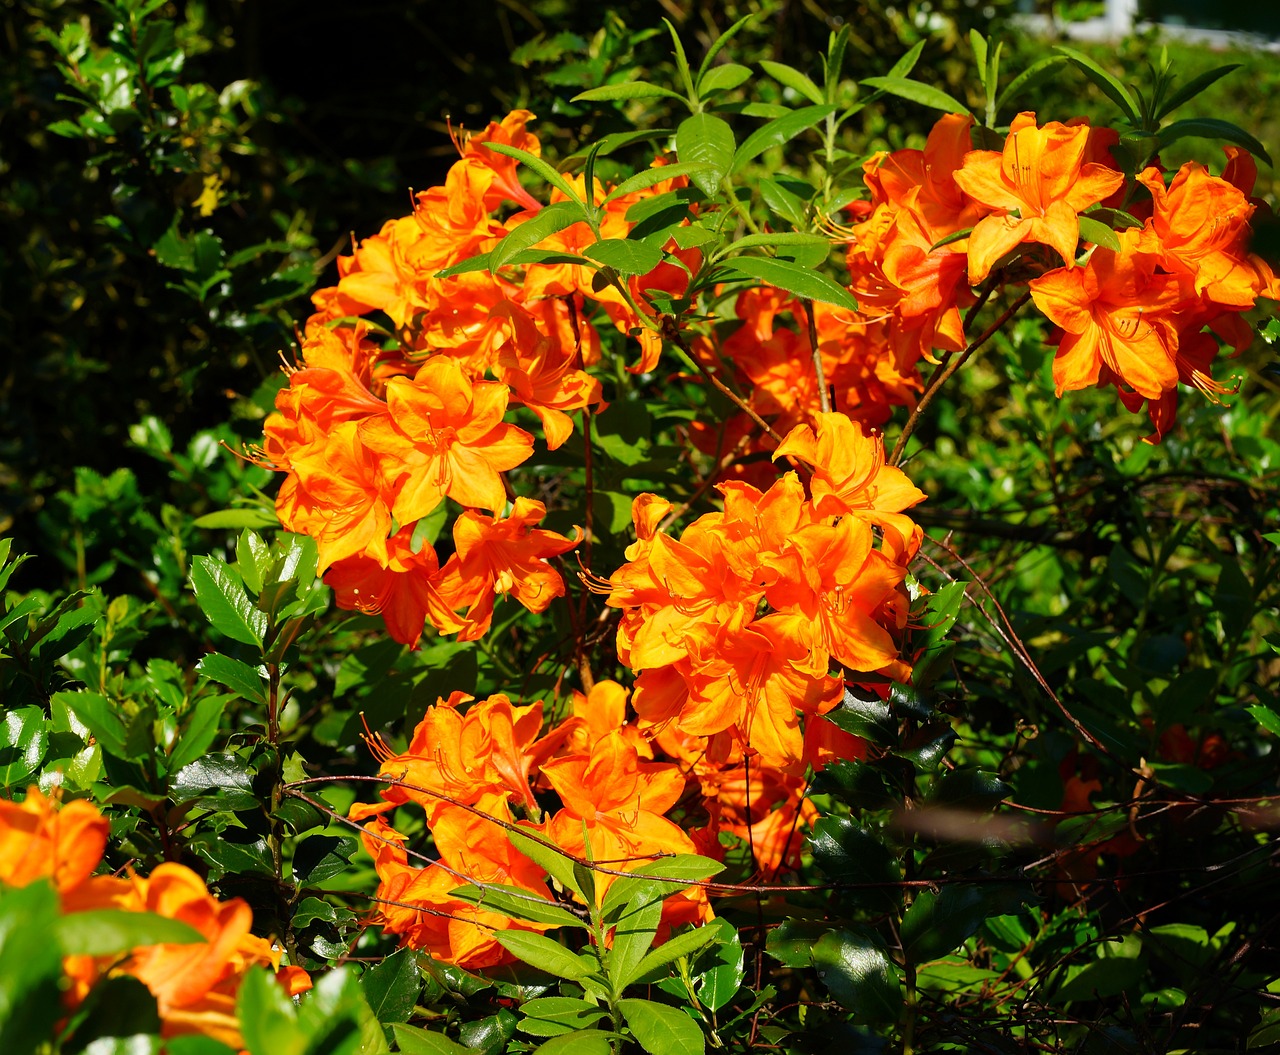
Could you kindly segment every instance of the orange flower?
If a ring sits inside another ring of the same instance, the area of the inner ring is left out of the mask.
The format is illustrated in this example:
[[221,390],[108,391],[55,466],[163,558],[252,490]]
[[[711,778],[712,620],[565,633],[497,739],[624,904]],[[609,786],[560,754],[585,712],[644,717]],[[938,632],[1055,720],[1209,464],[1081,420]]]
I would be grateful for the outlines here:
[[1029,283],[1036,306],[1065,332],[1054,361],[1053,373],[1057,394],[1097,384],[1104,366],[1141,396],[1155,400],[1177,384],[1176,350],[1177,332],[1169,313],[1188,302],[1188,294],[1178,277],[1156,273],[1159,247],[1149,228],[1119,232],[1120,252],[1097,246],[1085,267],[1055,270]]
[[1084,161],[1089,145],[1089,127],[1051,122],[1037,129],[1034,113],[1020,113],[1013,121],[1002,153],[975,150],[965,156],[963,167],[955,175],[955,182],[977,202],[998,211],[976,222],[969,240],[969,280],[974,286],[984,280],[997,260],[1022,242],[1033,241],[1051,246],[1069,266],[1074,262],[1079,235],[1078,212],[1106,198],[1123,184],[1124,174],[1103,165]]
[[1196,292],[1216,303],[1238,309],[1251,308],[1258,296],[1275,297],[1280,291],[1269,265],[1248,249],[1251,233],[1249,220],[1256,208],[1243,191],[1225,179],[1211,176],[1204,166],[1189,161],[1178,170],[1167,189],[1160,171],[1151,167],[1136,177],[1152,194],[1154,209],[1151,223],[1160,241],[1162,265],[1169,270],[1192,278]]
[[16,803],[0,799],[0,883],[15,887],[24,886],[40,878],[49,878],[60,894],[65,895],[87,880],[100,861],[105,848],[110,825],[92,804],[82,800],[75,800],[60,808],[32,785],[23,801]]
[[201,1033],[238,1049],[243,1046],[236,1010],[236,997],[244,972],[256,964],[277,972],[277,981],[292,993],[310,989],[309,975],[297,968],[281,968],[281,950],[251,933],[252,911],[241,898],[220,902],[207,889],[202,879],[185,866],[168,863],[158,866],[149,877],[95,877],[76,891],[64,908],[70,912],[106,908],[153,913],[186,923],[206,938],[203,942],[135,947],[126,958],[76,956],[67,958],[64,965],[73,983],[67,999],[75,1007],[98,981],[106,976],[129,975],[141,981],[156,998],[164,1037]]
[[463,629],[467,624],[455,616],[452,607],[440,596],[441,576],[434,548],[426,543],[416,555],[411,548],[412,528],[405,528],[386,541],[387,560],[385,564],[365,554],[353,556],[335,562],[324,576],[326,584],[333,588],[338,608],[382,615],[391,638],[416,650],[423,631],[424,620],[428,619],[440,634],[453,634]]
[[[503,832],[490,821],[467,813],[470,821],[459,819],[460,830],[452,831],[453,819],[444,820],[445,829],[466,848],[465,868],[443,862],[422,867],[409,864],[404,837],[378,816],[364,830],[363,843],[374,860],[379,880],[374,921],[380,923],[388,933],[399,935],[407,947],[427,950],[435,959],[471,970],[511,962],[512,956],[493,938],[493,931],[508,929],[546,929],[534,924],[523,923],[450,896],[452,891],[472,881],[505,883],[520,886],[532,895],[549,900],[550,895],[541,879],[542,873],[516,852]],[[525,862],[523,867],[515,863],[515,857]]]
[[867,435],[860,426],[842,413],[818,413],[816,433],[809,425],[799,425],[787,435],[773,455],[775,460],[790,455],[812,466],[811,492],[815,516],[821,517],[851,514],[884,528],[886,543],[894,554],[911,556],[918,547],[922,530],[901,512],[923,501],[926,495],[914,486],[900,469],[885,464],[883,439],[877,435]]
[[546,558],[558,555],[576,546],[581,536],[570,539],[550,531],[532,527],[543,519],[547,510],[541,502],[523,497],[516,498],[509,517],[502,519],[467,510],[454,523],[453,532],[456,551],[443,568],[441,586],[442,595],[453,609],[469,607],[461,640],[474,640],[487,632],[491,623],[495,593],[512,595],[531,612],[542,612],[566,590],[561,575],[547,563]]
[[372,450],[383,456],[396,485],[392,513],[401,525],[409,525],[432,511],[446,495],[465,506],[501,510],[507,501],[500,473],[522,463],[532,451],[532,436],[502,421],[508,402],[507,386],[492,382],[472,382],[453,359],[439,355],[428,360],[413,379],[393,378],[386,389],[390,415],[371,418],[361,424],[360,439]]

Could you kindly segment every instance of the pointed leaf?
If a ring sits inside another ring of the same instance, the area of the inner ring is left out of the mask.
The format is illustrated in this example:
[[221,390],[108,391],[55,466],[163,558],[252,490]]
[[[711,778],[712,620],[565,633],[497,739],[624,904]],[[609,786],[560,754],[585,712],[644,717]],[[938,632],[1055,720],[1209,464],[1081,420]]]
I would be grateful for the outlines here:
[[1190,137],[1224,140],[1244,148],[1271,166],[1272,162],[1267,151],[1255,137],[1230,122],[1211,118],[1192,118],[1177,121],[1161,129],[1157,136],[1158,150],[1162,150],[1178,139]]
[[475,1055],[474,1050],[463,1046],[438,1033],[397,1022],[391,1025],[400,1055]]
[[517,254],[536,245],[552,235],[578,222],[583,222],[587,219],[583,208],[577,201],[566,201],[549,205],[510,232],[490,253],[489,270],[495,275],[500,268],[510,263]]
[[624,999],[618,1002],[618,1007],[637,1042],[649,1055],[704,1055],[706,1048],[705,1036],[696,1023],[680,1009],[648,1000]]
[[544,997],[526,1001],[519,1007],[521,1018],[516,1029],[533,1036],[550,1037],[589,1028],[601,1018],[608,1015],[607,1009],[580,999],[568,997]]
[[861,82],[879,90],[947,113],[970,114],[968,107],[947,93],[931,86],[903,77],[869,77]]
[[676,99],[685,102],[684,97],[669,89],[645,81],[629,81],[621,83],[599,86],[580,93],[573,97],[572,101],[577,102],[609,101],[661,97]]
[[625,239],[604,239],[583,249],[584,255],[600,264],[614,269],[624,275],[638,276],[648,274],[661,264],[664,257],[662,250],[654,245],[644,242]]
[[875,933],[866,928],[831,930],[813,946],[813,962],[821,979],[836,1000],[851,1012],[850,1018],[853,1022],[865,1024],[895,1022],[899,1016],[902,1000],[899,980],[883,943]]
[[1119,106],[1126,119],[1136,128],[1140,128],[1142,121],[1139,106],[1127,88],[1115,77],[1086,55],[1074,49],[1059,45],[1055,49],[1064,55],[1083,72],[1114,102]]
[[490,911],[502,914],[512,919],[555,926],[564,926],[586,928],[586,923],[555,903],[531,894],[521,888],[499,884],[488,883],[482,888],[469,884],[450,890],[450,896],[459,900],[482,906]]
[[179,920],[149,912],[103,909],[69,913],[60,917],[54,929],[54,937],[65,955],[107,956],[140,947],[163,944],[184,945],[202,943],[208,941],[200,932]]
[[571,203],[583,204],[578,192],[571,182],[546,161],[524,150],[502,143],[487,141],[482,145],[489,149],[517,160],[533,171],[544,180],[559,189]]
[[733,165],[735,142],[731,128],[723,119],[707,113],[699,113],[683,120],[677,129],[675,140],[677,154],[681,162],[705,165],[708,170],[702,174],[690,174],[691,181],[706,195],[714,194],[724,176],[729,173]]
[[649,950],[635,967],[628,979],[618,979],[618,984],[624,986],[644,977],[682,957],[690,956],[708,944],[718,936],[716,931],[707,924],[671,938],[660,945]]
[[736,274],[761,281],[806,299],[830,303],[851,311],[857,311],[857,302],[849,291],[825,275],[792,262],[768,257],[738,256],[721,263],[720,268]]
[[247,664],[220,653],[212,653],[201,658],[196,667],[197,673],[230,689],[242,698],[262,705],[266,703],[266,691],[263,678],[259,674],[257,670]]
[[239,578],[225,562],[213,556],[199,556],[193,563],[190,578],[199,605],[208,620],[220,633],[242,643],[260,646],[267,631],[268,617],[250,601]]
[[561,978],[576,980],[594,973],[593,966],[587,960],[550,938],[533,932],[516,930],[495,931],[494,937],[504,948],[523,962]]
[[806,75],[790,66],[769,60],[761,60],[760,64],[767,74],[784,86],[792,89],[816,105],[822,105],[825,100],[822,90]]
[[1113,251],[1119,251],[1122,246],[1114,230],[1105,224],[1089,216],[1082,214],[1078,216],[1079,236],[1083,240]]
[[734,154],[731,171],[737,172],[749,161],[770,148],[784,144],[802,132],[816,125],[836,110],[834,105],[816,105],[798,109],[768,122],[748,136]]
[[1212,69],[1194,78],[1167,98],[1155,115],[1157,119],[1161,119],[1199,94],[1222,77],[1241,67],[1240,63],[1233,63]]

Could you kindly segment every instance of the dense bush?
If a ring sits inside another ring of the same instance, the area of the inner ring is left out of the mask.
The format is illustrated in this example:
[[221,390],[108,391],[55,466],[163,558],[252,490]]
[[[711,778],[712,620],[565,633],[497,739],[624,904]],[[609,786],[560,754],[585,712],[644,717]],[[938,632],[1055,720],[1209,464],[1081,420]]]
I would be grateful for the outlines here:
[[[788,4],[693,5],[669,34],[639,4],[604,13],[548,2],[495,7],[452,28],[418,3],[397,24],[305,25],[303,35],[346,34],[332,83],[299,89],[272,38],[289,11],[128,1],[95,9],[41,3],[7,17],[22,60],[8,70],[5,313],[29,342],[7,369],[4,454],[13,540],[0,543],[0,1051],[183,1053],[820,1050],[1240,1050],[1273,1044],[1277,683],[1277,545],[1270,265],[1262,127],[1232,105],[1269,83],[1139,40],[1114,56],[1000,44],[968,3],[885,6],[858,26],[822,25]],[[394,71],[430,68],[415,39],[449,55],[456,82],[417,85]]]

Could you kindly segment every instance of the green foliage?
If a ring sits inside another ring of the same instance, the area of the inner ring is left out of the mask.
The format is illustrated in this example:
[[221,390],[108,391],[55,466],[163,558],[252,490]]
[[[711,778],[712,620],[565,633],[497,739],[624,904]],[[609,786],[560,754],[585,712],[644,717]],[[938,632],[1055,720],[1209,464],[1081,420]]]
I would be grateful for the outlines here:
[[[364,617],[330,612],[311,540],[274,531],[269,472],[226,452],[257,433],[281,382],[271,374],[328,246],[392,208],[369,193],[428,180],[288,142],[290,112],[268,82],[220,76],[234,51],[201,9],[133,0],[94,7],[37,5],[12,35],[24,57],[5,84],[34,111],[17,128],[26,156],[0,214],[16,252],[0,265],[10,330],[31,340],[3,386],[5,511],[32,563],[0,540],[0,786],[15,799],[31,784],[103,803],[112,823],[111,869],[181,860],[254,908],[255,928],[318,977],[316,989],[294,1002],[261,970],[245,977],[237,1008],[250,1055],[419,1053],[809,1050],[819,1042],[871,1050],[887,1039],[907,1050],[1103,1050],[1264,1047],[1280,1037],[1264,940],[1270,926],[1269,815],[1280,731],[1275,381],[1262,348],[1238,360],[1245,383],[1228,408],[1193,406],[1161,447],[1150,447],[1093,392],[1053,397],[1043,326],[1018,319],[941,394],[912,440],[910,474],[932,498],[918,519],[930,530],[910,621],[914,684],[848,692],[831,719],[867,742],[866,755],[829,765],[809,788],[816,810],[794,889],[757,890],[749,858],[661,857],[596,893],[593,867],[526,835],[510,834],[558,885],[558,904],[497,883],[461,885],[452,896],[539,928],[498,932],[519,966],[476,974],[437,963],[364,925],[375,874],[342,817],[365,785],[311,780],[371,776],[377,768],[358,743],[361,723],[403,737],[426,705],[458,688],[568,706],[555,656],[587,623],[585,592],[518,627],[501,613],[489,639],[401,649]],[[669,239],[713,248],[673,315],[716,286],[761,280],[805,298],[855,308],[848,290],[817,271],[830,251],[820,225],[858,195],[862,160],[876,149],[918,145],[934,109],[975,112],[992,131],[1018,112],[1121,114],[1130,168],[1228,143],[1275,143],[1274,72],[1254,54],[1215,59],[1137,39],[1112,52],[1002,44],[972,4],[910,3],[832,35],[788,5],[704,5],[665,35],[633,8],[579,15],[538,3],[498,94],[557,118],[542,160],[520,156],[532,177],[569,195],[455,274],[552,259],[538,243],[581,219],[597,231],[607,201],[683,172],[694,185],[636,205],[630,239],[599,239],[586,252],[603,284],[651,271]],[[160,1051],[156,1002],[141,985],[117,978],[59,1026],[60,956],[191,939],[183,925],[136,913],[59,913],[52,889],[0,890],[0,1052]],[[522,484],[580,498],[593,524],[592,568],[621,563],[634,493],[650,489],[710,509],[680,447],[689,423],[721,419],[719,399],[679,374],[640,378],[605,365],[608,409],[557,452],[540,451]],[[662,898],[707,879],[724,886],[714,923],[658,934]],[[1104,246],[1132,217],[1104,209],[1081,218],[1081,232]],[[608,179],[633,170],[601,203],[569,182],[579,169]],[[217,1042],[185,1036],[164,1041],[172,1055],[227,1055]],[[727,245],[705,219],[717,194],[740,229]],[[628,165],[670,140],[681,163],[659,171]],[[444,522],[421,523],[414,542],[436,541]],[[580,467],[591,453],[594,491],[587,493]],[[594,145],[567,138],[589,122]]]

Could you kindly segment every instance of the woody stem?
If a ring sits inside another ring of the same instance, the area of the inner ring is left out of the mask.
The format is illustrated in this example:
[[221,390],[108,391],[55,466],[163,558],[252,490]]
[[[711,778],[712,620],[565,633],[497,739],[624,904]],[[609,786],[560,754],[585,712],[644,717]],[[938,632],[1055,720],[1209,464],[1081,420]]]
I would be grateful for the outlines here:
[[685,357],[705,379],[740,410],[746,414],[760,428],[777,443],[781,443],[782,437],[751,407],[718,378],[709,371],[692,353],[681,335],[673,327],[673,332],[668,334],[668,338],[684,353]]
[[807,317],[809,338],[814,369],[817,383],[820,409],[822,413],[829,413],[832,409],[818,340],[814,301],[807,299],[803,301]]
[[904,456],[907,443],[923,413],[946,382],[967,360],[1002,328],[1032,296],[1028,290],[1007,309],[978,337],[974,340],[958,355],[952,358],[943,368],[932,375],[921,397],[904,426],[888,462],[892,466],[898,466]]

